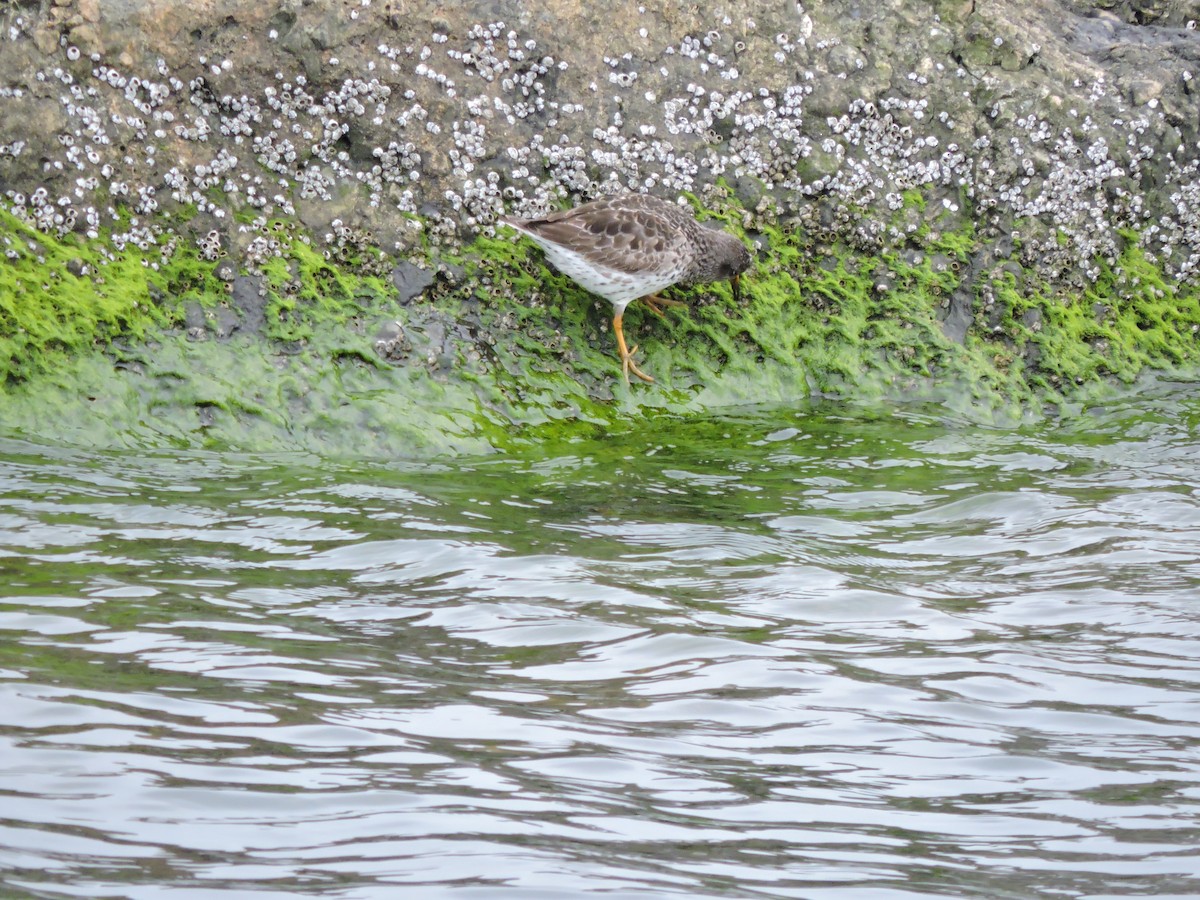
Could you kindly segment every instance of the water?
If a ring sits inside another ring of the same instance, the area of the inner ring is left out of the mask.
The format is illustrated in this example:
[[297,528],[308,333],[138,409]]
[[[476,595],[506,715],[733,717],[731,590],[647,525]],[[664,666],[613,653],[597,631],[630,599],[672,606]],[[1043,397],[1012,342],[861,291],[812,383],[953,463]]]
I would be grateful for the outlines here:
[[1200,435],[1200,402],[1185,389],[1022,430],[990,430],[906,410],[881,415],[769,410],[685,423],[631,422],[628,431],[523,457],[434,463],[360,462],[156,452],[97,454],[6,440],[0,454],[0,894],[41,897],[749,897],[1086,897],[1200,895]]

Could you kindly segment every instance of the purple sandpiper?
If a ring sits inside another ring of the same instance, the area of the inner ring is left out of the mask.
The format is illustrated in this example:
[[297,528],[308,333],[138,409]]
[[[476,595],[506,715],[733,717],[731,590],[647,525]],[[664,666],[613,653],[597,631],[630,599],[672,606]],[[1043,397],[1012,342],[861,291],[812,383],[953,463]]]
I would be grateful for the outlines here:
[[687,305],[656,294],[670,286],[730,280],[735,301],[739,300],[739,276],[751,265],[751,255],[743,243],[731,234],[702,226],[688,210],[650,195],[628,194],[593,201],[569,210],[534,219],[504,217],[499,220],[535,241],[555,267],[584,288],[607,299],[614,307],[613,326],[627,384],[630,371],[647,383],[655,380],[632,362],[637,346],[627,349],[622,326],[623,311],[631,301],[642,297],[653,313],[663,318],[662,307]]

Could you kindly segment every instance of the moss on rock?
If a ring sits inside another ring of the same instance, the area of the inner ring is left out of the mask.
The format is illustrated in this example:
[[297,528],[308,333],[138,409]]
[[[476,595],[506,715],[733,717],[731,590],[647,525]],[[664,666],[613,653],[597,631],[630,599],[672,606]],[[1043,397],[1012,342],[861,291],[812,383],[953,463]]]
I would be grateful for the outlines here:
[[[538,249],[512,235],[480,235],[460,252],[431,251],[423,263],[439,273],[423,295],[403,305],[387,276],[388,258],[368,247],[341,254],[318,251],[285,223],[271,226],[279,251],[253,272],[238,274],[184,246],[166,258],[160,246],[114,248],[111,234],[91,243],[71,234],[50,237],[5,214],[0,232],[14,254],[4,278],[1,418],[9,428],[95,445],[173,445],[248,450],[305,450],[334,455],[434,455],[487,453],[614,428],[635,418],[687,415],[754,404],[800,404],[815,396],[868,404],[905,399],[932,400],[978,419],[1011,418],[1072,397],[1075,387],[1106,377],[1128,382],[1147,369],[1195,365],[1200,314],[1198,292],[1173,286],[1132,239],[1121,259],[1085,290],[1071,296],[1013,274],[1011,261],[963,282],[979,242],[971,227],[914,238],[921,250],[875,256],[811,239],[803,230],[750,215],[729,193],[698,213],[750,241],[743,225],[751,223],[760,249],[738,305],[724,284],[678,291],[691,307],[658,320],[635,302],[627,315],[627,332],[657,383],[624,385],[614,353],[609,306],[548,267]],[[965,287],[979,293],[975,320],[962,343],[946,336],[940,320],[949,297]],[[260,294],[261,323],[227,297],[234,277],[249,278]],[[910,191],[905,207],[924,211],[928,197]],[[188,319],[188,304],[201,304],[204,325]]]
[[0,384],[13,385],[54,370],[64,359],[120,338],[142,340],[155,330],[181,321],[183,299],[193,298],[211,306],[218,296],[219,282],[213,275],[212,267],[185,250],[165,256],[161,247],[116,247],[109,241],[91,242],[74,233],[54,234],[44,232],[0,209],[0,240],[7,258],[0,270]]

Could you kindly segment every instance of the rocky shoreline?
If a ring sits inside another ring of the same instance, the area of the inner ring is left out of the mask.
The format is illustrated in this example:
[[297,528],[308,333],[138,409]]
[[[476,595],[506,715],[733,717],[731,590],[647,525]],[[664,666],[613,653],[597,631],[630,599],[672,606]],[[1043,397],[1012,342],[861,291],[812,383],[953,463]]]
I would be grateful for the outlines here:
[[[0,414],[27,428],[33,395],[57,397],[66,423],[108,396],[102,417],[120,432],[157,408],[173,440],[276,446],[318,407],[351,406],[330,428],[389,429],[409,414],[395,441],[447,431],[479,437],[453,449],[500,445],[515,423],[603,422],[636,411],[690,411],[715,405],[882,393],[966,384],[980,405],[1060,403],[1078,385],[1196,361],[1200,279],[1199,2],[815,3],[549,3],[293,2],[265,5],[236,0],[154,3],[61,0],[10,3],[0,10],[0,236],[9,266],[0,279]],[[757,288],[743,309],[719,292],[694,292],[695,314],[670,326],[647,325],[666,383],[616,402],[603,320],[585,297],[492,223],[501,212],[527,214],[622,190],[649,191],[690,204],[758,245]],[[114,384],[71,388],[73,365]],[[262,359],[235,378],[226,357]],[[392,391],[401,405],[363,400]]]

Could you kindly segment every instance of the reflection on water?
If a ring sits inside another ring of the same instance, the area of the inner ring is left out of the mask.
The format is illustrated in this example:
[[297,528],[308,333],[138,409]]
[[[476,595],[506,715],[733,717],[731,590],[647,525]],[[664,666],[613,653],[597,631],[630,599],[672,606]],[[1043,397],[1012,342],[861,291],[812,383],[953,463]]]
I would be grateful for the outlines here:
[[7,441],[0,453],[0,889],[32,896],[574,897],[717,896],[744,897],[1097,896],[1200,893],[1200,667],[1195,639],[1200,628],[1200,401],[1167,397],[1021,431],[991,431],[908,413],[876,417],[767,411],[708,421],[631,423],[627,432],[529,457],[432,465],[154,453],[98,456]]

